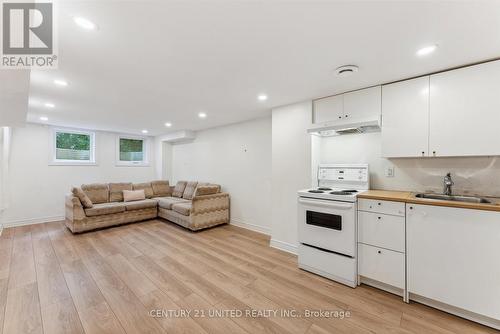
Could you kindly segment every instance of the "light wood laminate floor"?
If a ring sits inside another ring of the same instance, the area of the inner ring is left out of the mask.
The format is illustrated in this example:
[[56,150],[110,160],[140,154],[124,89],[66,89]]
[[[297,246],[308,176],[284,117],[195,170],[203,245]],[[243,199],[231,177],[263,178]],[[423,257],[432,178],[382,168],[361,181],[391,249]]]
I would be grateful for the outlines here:
[[[263,235],[232,226],[223,226],[196,233],[191,232],[165,221],[153,220],[73,236],[61,223],[50,223],[5,229],[0,239],[0,334],[48,333],[298,333],[495,333],[496,331],[416,303],[406,304],[399,297],[365,286],[352,289],[298,269],[296,257],[269,247],[269,238]],[[351,316],[343,318],[307,317],[293,317],[294,314],[265,314],[266,310],[294,310],[303,315],[306,310],[348,311]],[[178,314],[166,313],[176,310]]]

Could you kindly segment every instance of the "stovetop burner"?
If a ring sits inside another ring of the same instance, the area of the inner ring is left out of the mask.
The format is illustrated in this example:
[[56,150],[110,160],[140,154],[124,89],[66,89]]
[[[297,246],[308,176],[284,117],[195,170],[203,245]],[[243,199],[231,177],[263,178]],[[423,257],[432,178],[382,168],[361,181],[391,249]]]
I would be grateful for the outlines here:
[[320,187],[316,190],[324,191],[328,191],[332,190],[332,188],[324,187]]
[[312,193],[324,193],[324,191],[320,190],[310,190],[307,192]]

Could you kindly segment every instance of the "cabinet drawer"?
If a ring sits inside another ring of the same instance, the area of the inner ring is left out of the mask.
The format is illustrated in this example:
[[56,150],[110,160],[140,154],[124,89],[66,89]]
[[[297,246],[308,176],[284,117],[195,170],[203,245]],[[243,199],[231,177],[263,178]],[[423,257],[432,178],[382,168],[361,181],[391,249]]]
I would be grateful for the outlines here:
[[368,199],[364,199],[360,198],[358,204],[358,209],[364,211],[374,212],[393,215],[401,216],[405,216],[405,203],[379,200]]
[[404,253],[405,251],[405,217],[396,216],[360,211],[358,213],[358,238],[359,242],[389,249]]
[[399,288],[404,289],[405,287],[405,255],[401,253],[380,248],[362,244],[358,244],[358,257],[359,275]]

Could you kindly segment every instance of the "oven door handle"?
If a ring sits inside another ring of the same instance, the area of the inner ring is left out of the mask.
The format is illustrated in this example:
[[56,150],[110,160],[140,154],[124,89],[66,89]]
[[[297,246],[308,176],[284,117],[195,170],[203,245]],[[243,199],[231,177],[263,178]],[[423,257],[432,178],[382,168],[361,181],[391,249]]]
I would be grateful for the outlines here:
[[353,203],[343,203],[332,201],[313,200],[309,200],[304,198],[299,198],[299,203],[300,203],[313,206],[319,206],[331,208],[348,209],[352,209],[354,205]]

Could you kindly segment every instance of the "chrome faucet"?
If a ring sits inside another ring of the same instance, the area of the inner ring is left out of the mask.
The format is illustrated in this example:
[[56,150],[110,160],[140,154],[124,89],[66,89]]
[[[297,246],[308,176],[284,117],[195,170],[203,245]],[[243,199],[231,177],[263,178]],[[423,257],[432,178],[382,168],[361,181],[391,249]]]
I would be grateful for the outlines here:
[[444,188],[443,193],[446,195],[451,196],[452,194],[452,187],[454,184],[451,177],[451,173],[448,172],[444,178]]

